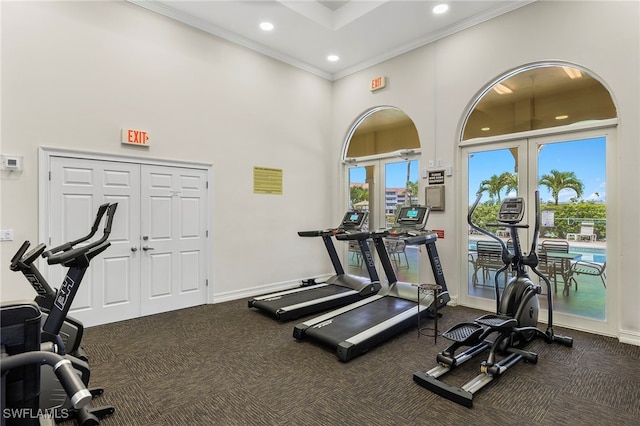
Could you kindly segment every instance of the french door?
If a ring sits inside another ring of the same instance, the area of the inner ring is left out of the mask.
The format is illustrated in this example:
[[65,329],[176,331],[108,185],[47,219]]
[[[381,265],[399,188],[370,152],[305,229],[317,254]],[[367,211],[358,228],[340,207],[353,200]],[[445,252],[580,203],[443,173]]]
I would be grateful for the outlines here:
[[[56,156],[49,159],[48,204],[46,227],[48,246],[52,247],[87,234],[99,205],[106,202],[118,204],[110,237],[111,246],[91,263],[69,313],[87,326],[102,324],[207,303],[207,172],[201,169]],[[65,273],[65,268],[43,265],[50,284],[57,288]]]
[[[484,228],[487,223],[494,222],[500,202],[507,196],[524,196],[526,201],[526,221],[530,226],[528,230],[520,230],[521,250],[528,252],[532,241],[535,216],[535,190],[540,192],[542,226],[540,230],[537,251],[548,250],[553,246],[561,246],[568,254],[548,254],[554,261],[539,267],[551,281],[555,323],[606,334],[614,333],[615,313],[612,303],[616,289],[614,285],[607,285],[607,274],[596,276],[598,270],[611,269],[612,254],[616,251],[608,243],[615,235],[615,227],[607,225],[607,207],[616,197],[607,196],[607,188],[615,177],[607,169],[607,156],[611,156],[613,134],[604,129],[584,132],[505,141],[479,145],[470,145],[462,148],[462,177],[461,206],[470,206],[480,191],[483,195],[474,217],[474,222]],[[495,273],[500,264],[491,264],[486,255],[488,237],[476,234],[468,225],[466,219],[467,209],[463,207],[460,215],[461,229],[468,230],[460,234],[462,287],[460,294],[461,303],[488,311],[495,311]],[[509,244],[510,236],[505,228],[488,227],[492,233]],[[541,307],[545,311],[539,318],[546,322],[547,291],[545,287],[541,296]],[[503,273],[498,282],[500,288],[506,284]],[[588,268],[592,275],[580,273]],[[590,230],[596,229],[592,235],[586,234]]]
[[[376,160],[365,161],[347,166],[348,187],[348,208],[369,211],[368,229],[372,230],[386,228],[392,225],[395,220],[395,214],[400,206],[418,204],[418,177],[419,163],[417,158],[400,159],[396,158],[387,158]],[[390,240],[387,245],[390,257],[398,279],[407,282],[418,282],[419,247],[406,246]],[[367,273],[362,262],[356,245],[350,244],[348,252],[348,273],[363,276]],[[382,280],[386,279],[385,274],[380,274]],[[381,267],[377,267],[378,271],[382,271]]]

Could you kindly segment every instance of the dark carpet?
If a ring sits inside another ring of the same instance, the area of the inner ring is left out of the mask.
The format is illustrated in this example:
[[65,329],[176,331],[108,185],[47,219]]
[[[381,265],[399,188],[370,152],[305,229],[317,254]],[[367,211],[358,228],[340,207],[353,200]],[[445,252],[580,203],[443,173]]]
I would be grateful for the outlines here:
[[[105,394],[94,400],[94,405],[115,405],[116,413],[102,421],[103,425],[490,425],[635,425],[640,423],[640,347],[622,344],[615,339],[575,331],[556,329],[557,333],[572,335],[574,348],[534,341],[527,348],[540,354],[538,364],[519,363],[475,395],[473,409],[465,408],[431,393],[413,382],[412,372],[434,367],[436,353],[446,347],[447,341],[440,337],[435,345],[432,337],[418,336],[416,326],[347,363],[340,362],[331,350],[306,341],[296,341],[292,336],[293,327],[299,320],[282,324],[248,307],[245,299],[176,311],[92,328],[85,331],[84,347],[90,357],[93,385],[105,386]],[[461,307],[445,307],[441,311],[440,329],[479,317],[483,312]],[[447,375],[445,381],[459,386],[479,373],[480,356]]]

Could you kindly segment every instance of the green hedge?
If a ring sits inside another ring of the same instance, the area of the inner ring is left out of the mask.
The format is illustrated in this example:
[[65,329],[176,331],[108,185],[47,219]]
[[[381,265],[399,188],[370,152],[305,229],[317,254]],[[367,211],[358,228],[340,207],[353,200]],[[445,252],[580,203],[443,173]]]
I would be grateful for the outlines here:
[[[595,224],[594,229],[598,241],[602,241],[606,240],[606,205],[602,203],[597,203],[585,201],[580,202],[556,205],[552,204],[541,204],[541,211],[550,211],[554,212],[554,227],[542,227],[540,233],[542,237],[565,239],[568,233],[579,233],[580,231],[582,222],[592,222]],[[474,223],[483,228],[489,223],[495,223],[496,221],[499,205],[489,201],[478,206],[473,217]]]

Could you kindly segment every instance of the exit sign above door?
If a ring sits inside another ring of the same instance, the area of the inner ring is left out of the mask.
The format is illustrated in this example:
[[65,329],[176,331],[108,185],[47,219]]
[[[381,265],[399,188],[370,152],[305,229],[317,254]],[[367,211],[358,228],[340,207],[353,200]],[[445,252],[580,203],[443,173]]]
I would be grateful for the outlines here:
[[122,128],[121,141],[123,144],[127,144],[141,146],[150,146],[149,140],[150,138],[148,132],[140,130],[132,129],[128,129]]
[[373,92],[381,89],[385,87],[386,85],[386,77],[382,76],[380,76],[371,80],[370,86],[370,90]]

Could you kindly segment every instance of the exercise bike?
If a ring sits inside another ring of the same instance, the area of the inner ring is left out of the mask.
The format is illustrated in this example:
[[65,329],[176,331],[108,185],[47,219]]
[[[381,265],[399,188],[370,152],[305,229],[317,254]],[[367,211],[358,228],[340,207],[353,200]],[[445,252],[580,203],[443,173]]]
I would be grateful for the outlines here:
[[[21,272],[37,293],[35,300],[42,312],[42,319],[43,329],[48,320],[50,311],[54,309],[54,303],[56,299],[57,289],[53,288],[42,275],[34,262],[41,256],[47,258],[61,252],[68,251],[89,240],[96,234],[103,217],[107,213],[104,232],[101,241],[106,241],[110,232],[110,225],[118,203],[105,203],[100,206],[90,232],[86,235],[73,241],[67,242],[46,251],[46,245],[41,243],[28,252],[30,241],[25,241],[12,258],[10,268],[13,272]],[[62,322],[57,321],[47,327],[49,335],[59,336],[64,347],[65,353],[71,355],[84,361],[88,361],[88,357],[81,346],[81,342],[85,328],[81,322],[67,315]]]
[[[89,235],[44,252],[45,246],[42,244],[25,254],[31,243],[25,241],[13,258],[10,266],[13,271],[22,272],[39,294],[35,301],[39,304],[42,312],[42,348],[62,356],[69,361],[84,384],[88,386],[90,378],[90,371],[86,355],[80,346],[83,329],[82,324],[66,316],[92,259],[107,249],[110,245],[108,238],[110,234],[117,203],[100,205],[95,222]],[[111,406],[94,407],[90,403],[80,408],[75,408],[65,393],[61,391],[61,384],[49,369],[42,368],[39,403],[41,409],[50,413],[59,420],[75,417],[77,423],[83,426],[98,425],[100,419],[114,413],[115,409]],[[60,264],[68,269],[60,289],[54,291],[41,274],[33,262],[41,255],[47,258],[48,265]],[[105,212],[106,216],[103,235],[97,240],[77,248],[79,244],[88,240],[95,234]],[[89,390],[93,398],[103,394],[104,388],[94,387]]]
[[[537,363],[537,354],[523,349],[527,344],[538,337],[549,343],[558,343],[568,347],[572,346],[573,338],[555,334],[553,328],[553,303],[550,280],[537,270],[538,260],[536,251],[540,222],[539,194],[537,190],[535,194],[536,204],[535,226],[531,248],[528,254],[522,253],[517,230],[529,227],[521,223],[525,209],[525,202],[523,197],[507,198],[501,204],[498,215],[498,222],[487,226],[505,227],[509,230],[513,244],[513,254],[508,248],[504,241],[473,223],[472,216],[478,205],[483,193],[478,193],[475,201],[468,213],[467,220],[471,228],[499,242],[504,266],[497,271],[494,278],[496,305],[496,314],[489,314],[479,317],[472,323],[460,323],[441,334],[453,343],[436,356],[439,365],[426,372],[421,371],[414,373],[413,378],[417,384],[463,406],[472,407],[474,394],[520,361]],[[480,374],[461,387],[450,385],[440,380],[441,376],[489,349],[489,356],[481,363]],[[531,280],[527,271],[527,267],[546,284],[548,321],[545,332],[537,328],[539,305],[538,295],[542,292],[542,288]],[[506,284],[501,295],[499,287],[499,275],[506,272],[510,267],[514,276]],[[456,354],[459,349],[468,346],[466,350]]]

